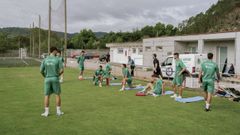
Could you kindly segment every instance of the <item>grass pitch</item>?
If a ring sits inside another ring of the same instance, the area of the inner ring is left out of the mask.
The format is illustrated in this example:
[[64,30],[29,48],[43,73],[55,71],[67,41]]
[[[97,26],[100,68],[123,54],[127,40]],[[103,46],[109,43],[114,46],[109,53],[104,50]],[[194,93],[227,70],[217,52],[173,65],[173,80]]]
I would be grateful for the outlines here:
[[[40,74],[38,67],[20,67],[18,68],[0,68],[0,134],[3,135],[88,135],[170,135],[184,135],[188,134],[201,135],[239,135],[240,115],[240,104],[220,98],[214,98],[211,112],[203,112],[204,102],[201,102],[185,104],[176,102],[168,96],[164,96],[155,98],[150,96],[144,97],[135,97],[136,91],[119,92],[120,86],[106,87],[100,88],[93,86],[91,80],[77,81],[78,70],[72,69],[66,69],[64,81],[62,85],[62,110],[66,114],[59,118],[55,114],[55,108],[54,95],[51,99],[50,111],[51,115],[47,118],[44,118],[39,115],[43,112],[43,79]],[[200,92],[184,91],[184,97],[195,96],[201,94]],[[88,71],[86,76],[91,76],[92,72]]]

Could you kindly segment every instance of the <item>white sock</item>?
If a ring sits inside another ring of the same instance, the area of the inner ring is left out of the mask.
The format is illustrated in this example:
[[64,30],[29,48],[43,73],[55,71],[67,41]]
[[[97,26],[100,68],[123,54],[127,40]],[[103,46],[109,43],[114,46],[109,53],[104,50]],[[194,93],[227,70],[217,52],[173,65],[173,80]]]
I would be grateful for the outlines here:
[[211,104],[206,103],[206,109],[209,109],[210,105]]
[[58,106],[55,108],[57,109],[57,113],[60,113],[61,112],[60,108],[62,107]]
[[49,114],[49,107],[45,107],[45,113]]

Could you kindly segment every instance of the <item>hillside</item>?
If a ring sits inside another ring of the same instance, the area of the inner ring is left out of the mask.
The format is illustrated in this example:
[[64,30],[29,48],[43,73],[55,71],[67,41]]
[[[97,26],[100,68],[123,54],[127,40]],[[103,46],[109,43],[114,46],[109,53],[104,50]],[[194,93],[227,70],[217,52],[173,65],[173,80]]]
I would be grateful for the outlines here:
[[236,31],[240,31],[240,0],[219,0],[217,4],[213,5],[204,13],[199,13],[199,14],[188,19],[179,24],[179,28],[180,34],[193,34],[206,33],[223,32]]
[[[9,35],[9,37],[24,36],[28,36],[29,34],[29,28],[12,27],[6,27],[8,28],[0,28],[0,33],[5,33]],[[94,32],[97,38],[100,38],[107,34],[108,33],[102,32]],[[64,37],[64,33],[63,32],[51,31],[54,33],[58,36],[60,37]],[[68,33],[68,35],[67,35],[69,39],[73,37],[75,35],[79,33]]]

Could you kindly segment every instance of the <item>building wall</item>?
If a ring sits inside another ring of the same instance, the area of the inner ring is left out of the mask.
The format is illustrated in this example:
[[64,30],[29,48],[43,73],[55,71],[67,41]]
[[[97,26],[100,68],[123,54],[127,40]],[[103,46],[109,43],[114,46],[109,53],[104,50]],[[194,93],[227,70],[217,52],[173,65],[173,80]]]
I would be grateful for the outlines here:
[[203,52],[206,54],[210,52],[212,52],[214,55],[214,61],[218,63],[219,54],[218,53],[218,47],[227,47],[227,55],[228,61],[228,65],[229,67],[231,63],[235,65],[236,65],[235,58],[235,41],[205,41],[204,43],[204,47]]
[[153,56],[151,56],[155,53],[157,54],[157,58],[158,58],[160,63],[161,63],[165,60],[168,55],[172,55],[174,51],[174,41],[172,41],[168,39],[164,40],[165,39],[144,39],[143,42],[143,65],[148,67],[152,67],[153,65]]
[[[110,49],[110,58],[111,62],[118,63],[126,63],[127,65],[128,60],[128,56],[132,56],[131,57],[135,62],[136,65],[143,65],[143,57],[142,53],[139,52],[139,48],[137,47],[133,47],[136,49],[136,53],[133,52],[133,48],[127,47],[113,47],[111,48]],[[123,53],[119,53],[119,49],[122,49],[123,51]]]

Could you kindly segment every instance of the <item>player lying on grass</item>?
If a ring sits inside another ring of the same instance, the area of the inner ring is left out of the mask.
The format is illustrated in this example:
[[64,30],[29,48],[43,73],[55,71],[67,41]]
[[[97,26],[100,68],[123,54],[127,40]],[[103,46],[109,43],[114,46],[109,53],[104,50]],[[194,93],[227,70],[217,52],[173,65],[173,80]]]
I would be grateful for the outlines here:
[[103,78],[105,73],[102,67],[102,64],[101,66],[100,64],[99,69],[96,70],[93,78],[94,84],[95,85],[99,85],[99,87],[102,87]]
[[132,84],[132,77],[128,69],[126,64],[122,64],[122,75],[123,73],[122,87],[120,90],[120,91],[124,91],[126,87],[126,85],[127,83],[130,88],[134,88],[134,86]]
[[79,75],[78,79],[81,80],[83,79],[84,67],[85,58],[84,54],[85,56],[85,51],[82,51],[77,61],[77,62],[79,65],[80,72]]
[[105,68],[105,76],[104,76],[106,79],[106,85],[109,86],[110,86],[111,70],[112,70],[111,67],[111,66],[108,59],[105,61],[107,62]]
[[57,94],[56,95],[56,110],[57,108],[56,114],[59,116],[63,114],[60,109],[61,105],[61,98],[60,96],[61,92],[61,88],[59,80],[59,75],[60,77],[63,72],[63,67],[62,60],[61,62],[57,56],[56,58],[57,48],[55,47],[51,47],[50,50],[51,54],[45,59],[43,60],[41,64],[40,71],[42,75],[45,79],[44,88],[45,97],[44,101],[45,107],[45,112],[40,115],[46,117],[49,115],[49,103],[50,95],[53,93]]
[[156,96],[164,95],[165,91],[164,90],[164,83],[162,79],[159,75],[153,74],[152,77],[152,81],[149,83],[147,85],[144,89],[145,90],[140,91],[141,93],[145,93],[145,95],[149,95]]

